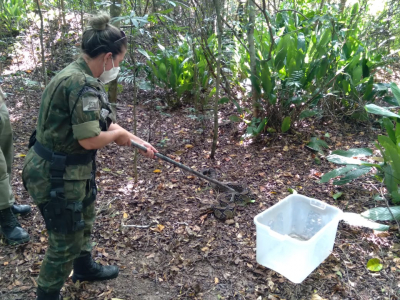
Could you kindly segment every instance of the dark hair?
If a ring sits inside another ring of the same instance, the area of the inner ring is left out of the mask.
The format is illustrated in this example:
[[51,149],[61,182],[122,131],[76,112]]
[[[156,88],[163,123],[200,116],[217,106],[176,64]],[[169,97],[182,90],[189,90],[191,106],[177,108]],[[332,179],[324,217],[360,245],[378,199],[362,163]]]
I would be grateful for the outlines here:
[[110,16],[107,14],[100,14],[89,19],[89,24],[83,33],[81,47],[82,51],[90,57],[94,58],[103,53],[111,52],[114,58],[118,54],[122,53],[124,48],[127,49],[127,40],[124,32],[109,23],[110,21]]

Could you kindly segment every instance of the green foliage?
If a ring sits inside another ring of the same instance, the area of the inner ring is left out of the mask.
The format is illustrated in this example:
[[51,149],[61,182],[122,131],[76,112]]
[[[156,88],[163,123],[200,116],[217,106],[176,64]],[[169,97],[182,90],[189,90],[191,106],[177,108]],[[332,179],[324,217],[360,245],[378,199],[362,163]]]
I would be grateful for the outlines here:
[[288,117],[285,117],[282,123],[281,131],[283,132],[287,132],[290,128],[291,120],[290,116],[286,116]]
[[383,266],[378,258],[371,258],[367,263],[367,269],[374,272],[378,272],[382,270]]
[[19,28],[19,24],[25,15],[26,17],[26,12],[25,8],[26,6],[24,0],[2,0],[4,1],[0,1],[0,30],[1,28],[1,23],[3,23],[5,27],[8,31],[12,31],[12,29],[17,28]]
[[190,43],[192,42],[189,36],[185,37],[179,36],[180,40],[179,47],[167,49],[159,43],[158,46],[157,52],[153,54],[152,52],[141,49],[137,50],[147,58],[147,63],[151,71],[148,75],[148,79],[155,84],[163,88],[171,90],[179,96],[168,101],[168,105],[173,107],[179,103],[178,97],[187,92],[192,92],[194,85],[194,80],[195,68],[197,71],[198,82],[203,90],[209,86],[209,75],[207,62],[202,51],[197,48],[194,56],[192,50]]
[[252,137],[252,136],[256,137],[257,136],[262,132],[263,132],[267,124],[268,120],[267,118],[259,119],[261,118],[254,118],[250,121],[246,120],[244,120],[247,125],[246,134],[242,137],[245,138]]
[[377,164],[373,164],[367,163],[361,160],[352,157],[364,157],[372,155],[372,150],[367,148],[361,148],[357,149],[350,149],[346,151],[341,150],[333,151],[331,155],[327,156],[327,160],[333,163],[347,166],[341,167],[331,171],[325,174],[321,177],[320,183],[325,183],[332,179],[337,177],[342,176],[341,178],[333,182],[334,185],[342,185],[348,183],[357,178],[361,176],[370,172],[373,166],[380,170],[383,170],[381,166]]
[[257,18],[254,35],[257,59],[257,71],[256,78],[250,73],[249,56],[246,49],[236,40],[236,52],[234,56],[237,60],[240,78],[250,79],[251,85],[262,94],[258,104],[275,129],[283,131],[288,129],[287,124],[288,117],[294,123],[301,119],[318,115],[325,106],[321,106],[328,97],[336,99],[335,108],[344,113],[352,114],[356,117],[365,119],[366,115],[362,108],[365,103],[372,102],[387,91],[373,81],[372,69],[382,61],[380,56],[371,51],[371,47],[363,42],[361,33],[365,26],[362,20],[360,7],[358,3],[341,13],[336,5],[326,4],[321,11],[315,9],[315,3],[311,1],[299,1],[296,8],[291,7],[292,3],[282,2],[282,9],[296,9],[302,13],[301,17],[293,11],[282,11],[273,16],[268,15],[272,33],[269,29],[262,13]]
[[307,145],[307,146],[316,151],[320,153],[321,154],[323,154],[323,148],[327,148],[329,147],[325,141],[315,137],[312,137],[310,142]]
[[400,181],[400,148],[397,146],[400,142],[400,126],[398,126],[400,116],[396,114],[392,113],[388,110],[375,105],[366,105],[366,111],[389,117],[396,117],[396,128],[393,127],[393,123],[386,118],[383,119],[383,123],[387,131],[389,136],[378,136],[378,142],[377,146],[381,153],[384,159],[384,164],[371,164],[352,158],[354,156],[367,156],[372,154],[371,150],[366,148],[358,149],[352,149],[348,151],[336,151],[326,159],[337,164],[346,164],[347,167],[334,170],[326,174],[321,178],[321,182],[326,182],[338,176],[344,176],[339,180],[333,182],[338,185],[347,183],[369,172],[373,166],[379,171],[375,178],[382,178],[394,203],[400,203],[400,195],[399,191]]
[[366,218],[373,220],[380,220],[385,221],[400,220],[400,206],[393,206],[389,208],[391,209],[390,210],[386,207],[378,207],[370,209],[362,213],[361,215]]
[[[372,104],[364,106],[367,111],[384,117],[382,123],[388,134],[387,136],[382,135],[378,136],[378,142],[376,145],[383,157],[383,163],[379,164],[372,164],[353,158],[354,156],[359,157],[365,157],[373,154],[369,148],[353,149],[346,151],[339,150],[326,158],[335,164],[344,164],[347,165],[322,175],[320,183],[327,182],[331,179],[340,176],[344,176],[332,183],[338,185],[347,183],[369,172],[373,166],[378,170],[374,177],[384,183],[392,202],[396,204],[400,203],[400,192],[399,194],[400,183],[400,115],[396,114],[385,108]],[[388,208],[384,207],[379,207],[368,210],[360,215],[368,219],[385,221],[392,220],[400,220],[400,205]],[[392,83],[390,86],[395,99],[400,102],[400,95],[399,90],[396,84]]]
[[336,193],[333,195],[332,196],[334,200],[336,200],[340,198],[343,194],[342,192],[337,192],[339,193]]

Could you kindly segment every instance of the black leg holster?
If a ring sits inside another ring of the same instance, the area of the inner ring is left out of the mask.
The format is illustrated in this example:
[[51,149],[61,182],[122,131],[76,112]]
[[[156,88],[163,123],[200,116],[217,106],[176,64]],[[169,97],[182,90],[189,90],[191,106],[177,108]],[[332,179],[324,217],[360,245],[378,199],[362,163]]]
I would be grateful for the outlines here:
[[85,224],[82,216],[83,202],[70,202],[65,199],[64,188],[64,181],[63,176],[65,172],[66,164],[66,155],[55,153],[53,153],[50,169],[50,179],[51,185],[50,198],[49,202],[39,206],[42,214],[45,221],[47,230],[58,233],[67,234],[83,230]]

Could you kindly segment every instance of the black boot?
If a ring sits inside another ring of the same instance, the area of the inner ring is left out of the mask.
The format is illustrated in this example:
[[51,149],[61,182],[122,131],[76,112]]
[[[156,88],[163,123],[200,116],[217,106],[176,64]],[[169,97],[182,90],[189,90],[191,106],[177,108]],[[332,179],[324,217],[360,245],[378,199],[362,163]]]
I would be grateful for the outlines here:
[[23,229],[21,227],[13,213],[11,208],[6,208],[8,209],[0,210],[0,221],[1,231],[5,238],[7,243],[11,245],[15,245],[25,243],[29,241],[29,234]]
[[28,205],[19,205],[14,204],[11,208],[14,215],[20,214],[18,215],[24,216],[30,213],[31,211],[31,207]]
[[74,260],[73,267],[73,273],[72,280],[74,283],[79,280],[80,282],[87,281],[98,281],[116,278],[118,276],[119,270],[117,266],[102,266],[101,264],[97,264],[93,259],[90,253],[85,254],[85,255]]
[[61,300],[63,299],[59,292],[60,291],[56,292],[47,293],[39,287],[37,289],[37,296],[36,300]]

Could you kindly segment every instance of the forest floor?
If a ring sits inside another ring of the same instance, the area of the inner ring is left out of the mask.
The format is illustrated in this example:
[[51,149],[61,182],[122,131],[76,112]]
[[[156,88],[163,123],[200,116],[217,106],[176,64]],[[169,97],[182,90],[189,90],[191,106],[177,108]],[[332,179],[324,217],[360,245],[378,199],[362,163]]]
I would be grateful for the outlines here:
[[[366,147],[374,148],[374,141],[381,130],[377,124],[359,123],[345,119],[302,123],[289,134],[269,134],[260,143],[241,142],[240,138],[243,128],[227,119],[234,111],[234,107],[228,104],[221,108],[218,146],[215,159],[210,159],[212,121],[209,115],[203,124],[192,117],[191,108],[185,106],[174,111],[156,110],[154,102],[165,97],[160,91],[152,93],[141,91],[138,96],[140,104],[137,108],[138,124],[138,136],[148,140],[161,152],[196,170],[215,168],[221,181],[233,181],[246,184],[257,197],[255,203],[239,208],[233,222],[222,222],[210,214],[201,213],[215,200],[215,194],[206,182],[163,161],[140,157],[138,163],[138,182],[134,180],[133,149],[110,145],[99,151],[97,179],[99,190],[97,201],[97,215],[93,236],[93,257],[102,264],[117,264],[120,269],[119,278],[109,281],[74,285],[69,277],[62,291],[64,299],[197,299],[244,299],[248,300],[281,299],[400,299],[400,243],[397,224],[392,223],[389,232],[378,232],[340,222],[331,255],[300,284],[294,284],[276,272],[256,263],[256,229],[254,223],[255,216],[290,195],[289,189],[294,189],[300,194],[318,199],[345,211],[358,213],[383,204],[374,200],[377,186],[371,179],[358,180],[340,187],[319,183],[320,176],[336,167],[322,157],[319,164],[314,153],[305,146],[311,137],[323,137],[329,132],[327,155],[330,150]],[[36,282],[41,263],[47,247],[47,237],[42,217],[34,204],[32,214],[19,220],[31,237],[30,243],[18,246],[0,245],[0,300],[35,299]],[[34,87],[22,89],[21,76],[6,75],[2,87],[10,95],[7,102],[14,131],[15,158],[13,173],[13,187],[17,202],[23,204],[33,204],[22,184],[21,174],[30,134],[36,124],[42,90]],[[130,89],[126,87],[119,97],[118,123],[129,130],[133,130],[133,109]],[[380,258],[384,269],[375,273],[369,271],[365,266],[370,258]],[[38,68],[22,71],[31,78],[40,78]],[[123,227],[125,225],[148,225],[154,222],[159,224],[148,228]],[[331,196],[339,191],[344,193],[337,201]],[[9,65],[7,71],[16,66]]]

